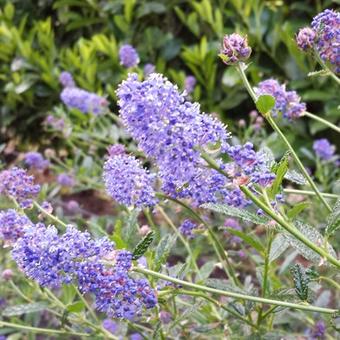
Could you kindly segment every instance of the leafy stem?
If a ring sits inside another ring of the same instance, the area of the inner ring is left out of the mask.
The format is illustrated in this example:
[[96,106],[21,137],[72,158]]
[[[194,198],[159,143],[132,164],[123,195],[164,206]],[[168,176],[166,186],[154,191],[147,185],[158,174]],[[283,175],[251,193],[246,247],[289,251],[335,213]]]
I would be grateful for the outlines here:
[[135,267],[131,268],[133,271],[171,282],[180,285],[184,287],[192,288],[196,290],[215,294],[229,297],[237,299],[246,300],[264,304],[275,305],[314,312],[317,312],[331,314],[338,312],[337,310],[333,309],[319,307],[306,304],[299,304],[276,300],[259,297],[223,290],[221,290],[206,286],[189,282],[182,280],[160,273],[145,268]]
[[[333,211],[327,202],[321,194],[313,180],[306,170],[294,149],[286,137],[272,118],[270,112],[264,115],[264,116],[272,127],[275,132],[279,135],[286,145],[290,151],[296,163],[320,200],[322,202],[329,212]],[[256,104],[257,98],[254,90],[250,84],[246,76],[245,71],[245,63],[239,63],[236,67],[249,94]]]

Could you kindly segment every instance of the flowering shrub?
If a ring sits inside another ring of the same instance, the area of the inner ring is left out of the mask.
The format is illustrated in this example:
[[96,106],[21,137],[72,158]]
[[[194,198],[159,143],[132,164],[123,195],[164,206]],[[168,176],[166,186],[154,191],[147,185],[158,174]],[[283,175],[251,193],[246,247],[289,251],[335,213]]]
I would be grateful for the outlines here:
[[[290,86],[273,78],[249,79],[251,63],[256,61],[257,45],[243,33],[220,35],[221,49],[215,48],[213,58],[241,81],[253,104],[249,117],[240,120],[234,133],[215,113],[204,113],[196,100],[202,78],[198,71],[199,53],[190,56],[186,50],[183,57],[194,58],[193,75],[185,75],[181,88],[159,71],[160,66],[144,60],[135,46],[121,43],[118,55],[123,79],[114,91],[96,91],[78,78],[71,68],[59,73],[60,100],[41,124],[52,140],[48,143],[42,142],[31,151],[7,161],[0,173],[0,244],[1,248],[0,337],[35,335],[54,338],[157,339],[197,339],[284,338],[323,339],[337,337],[340,260],[337,253],[340,218],[339,189],[336,184],[339,174],[339,159],[335,146],[326,138],[317,139],[300,152],[286,135],[287,127],[307,118],[324,126],[333,134],[340,133],[336,124],[308,111],[307,106],[297,90],[288,90]],[[314,18],[310,28],[300,29],[296,35],[296,48],[308,53],[319,63],[321,69],[311,72],[313,77],[327,77],[329,87],[340,85],[337,73],[339,53],[339,12],[326,10]],[[125,17],[117,20],[123,28],[125,20],[131,24],[133,1],[125,9]],[[274,144],[281,144],[281,153],[271,150],[265,126],[270,129]],[[62,141],[62,146],[54,145],[53,141]]]

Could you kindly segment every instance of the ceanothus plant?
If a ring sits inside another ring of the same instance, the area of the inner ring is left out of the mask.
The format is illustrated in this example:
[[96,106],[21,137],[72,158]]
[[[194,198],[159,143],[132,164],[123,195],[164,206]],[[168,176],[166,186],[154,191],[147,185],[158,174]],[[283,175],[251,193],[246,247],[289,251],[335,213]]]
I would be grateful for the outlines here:
[[[275,324],[277,313],[291,312],[312,325],[304,330],[308,339],[322,338],[335,327],[338,306],[322,303],[314,297],[316,284],[327,284],[339,295],[338,277],[340,262],[331,243],[339,227],[339,200],[334,205],[335,194],[324,193],[302,161],[281,128],[281,117],[291,122],[304,116],[320,121],[339,133],[338,127],[306,111],[307,107],[296,92],[274,79],[263,80],[253,87],[245,74],[252,50],[245,36],[234,33],[224,36],[219,56],[227,67],[235,67],[259,113],[252,111],[251,122],[261,127],[267,122],[288,149],[280,160],[276,160],[270,150],[257,148],[248,140],[244,143],[235,142],[224,123],[211,115],[201,112],[200,105],[190,101],[188,95],[195,85],[195,79],[187,79],[186,91],[182,92],[150,64],[144,73],[129,73],[117,90],[118,115],[109,112],[109,104],[105,98],[77,87],[70,73],[64,72],[59,76],[63,88],[60,98],[69,110],[88,115],[88,142],[107,148],[106,156],[100,153],[86,174],[83,169],[78,173],[50,152],[47,160],[38,152],[27,153],[23,162],[30,172],[40,174],[44,171],[58,172],[49,197],[51,202],[42,202],[48,187],[38,184],[25,168],[11,167],[0,172],[0,194],[7,198],[10,209],[0,212],[0,239],[18,268],[2,271],[2,278],[27,304],[5,309],[0,326],[31,332],[63,337],[126,339],[152,338],[159,339],[195,338],[200,339],[257,337],[266,338],[276,332],[283,337],[287,334]],[[302,28],[295,39],[303,52],[311,49],[326,73],[339,84],[339,13],[327,10],[314,18],[310,28]],[[83,184],[115,202],[115,211],[107,219],[83,220],[81,207],[73,200],[65,207],[73,213],[59,217],[60,210],[53,211],[53,205],[59,205],[55,195],[78,187]],[[340,162],[334,148],[326,138],[314,141],[313,149],[317,157],[317,180],[323,166]],[[306,201],[291,203],[291,194],[314,196],[319,209],[326,222],[322,233],[317,226],[309,226]],[[298,253],[302,257],[291,269],[291,279],[288,283],[276,273],[278,259],[288,249],[295,249],[290,264]],[[5,319],[28,312],[44,311],[54,317],[55,327],[49,328],[26,324],[30,319]],[[136,70],[140,59],[136,50],[130,45],[123,45],[119,53],[122,66]],[[117,129],[115,138],[105,140],[91,130],[97,123],[104,131],[114,120]],[[72,147],[84,142],[84,131],[75,126],[68,130],[68,141]],[[67,123],[59,124],[57,117],[49,117],[45,123],[64,135]],[[247,256],[251,265],[249,271],[255,278],[242,272],[241,263]],[[286,181],[308,186],[309,190],[291,189]],[[176,250],[181,260],[174,260],[168,256]],[[84,150],[79,148],[77,157],[87,158]],[[326,325],[323,315],[331,317]],[[29,296],[26,287],[34,287]],[[171,233],[167,232],[164,224],[171,228]],[[203,263],[205,256],[213,260]],[[309,320],[315,315],[315,325]],[[299,171],[292,169],[293,162]],[[15,284],[20,276],[20,285]]]

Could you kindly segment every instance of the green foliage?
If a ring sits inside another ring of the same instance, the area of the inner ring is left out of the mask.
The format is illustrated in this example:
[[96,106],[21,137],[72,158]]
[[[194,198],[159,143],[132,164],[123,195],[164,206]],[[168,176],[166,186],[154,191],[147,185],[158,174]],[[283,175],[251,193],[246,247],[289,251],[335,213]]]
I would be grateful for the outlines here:
[[256,102],[256,107],[260,113],[265,114],[267,114],[275,105],[275,99],[273,96],[269,95],[260,95]]
[[34,313],[39,312],[45,310],[48,306],[49,305],[45,302],[33,302],[35,303],[22,304],[15,306],[9,306],[4,309],[1,314],[6,317],[15,316],[19,316],[25,314]]
[[144,254],[147,250],[153,241],[154,237],[154,232],[152,231],[150,231],[136,246],[133,252],[133,259],[135,260],[139,258],[144,255]]
[[338,199],[333,208],[333,209],[332,213],[328,216],[326,229],[325,232],[325,237],[327,238],[335,234],[335,233],[340,227],[340,199]]
[[310,281],[309,277],[307,276],[303,267],[299,264],[295,264],[291,269],[292,276],[294,281],[295,291],[298,297],[303,301],[307,301],[309,297],[309,289],[308,285]]

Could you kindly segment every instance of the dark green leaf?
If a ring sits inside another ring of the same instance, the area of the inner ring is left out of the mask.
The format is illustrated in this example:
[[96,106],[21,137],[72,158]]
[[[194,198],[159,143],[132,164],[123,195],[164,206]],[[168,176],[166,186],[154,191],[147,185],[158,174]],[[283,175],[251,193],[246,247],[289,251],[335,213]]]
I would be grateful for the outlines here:
[[305,271],[300,264],[295,264],[291,269],[292,276],[294,281],[295,291],[298,297],[303,301],[307,301],[307,300],[309,296],[309,289],[308,285],[310,281],[310,279],[306,276]]
[[155,232],[151,231],[138,243],[133,252],[133,260],[136,260],[142,256],[143,256],[152,242],[154,238],[154,233]]

